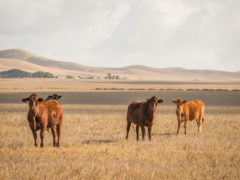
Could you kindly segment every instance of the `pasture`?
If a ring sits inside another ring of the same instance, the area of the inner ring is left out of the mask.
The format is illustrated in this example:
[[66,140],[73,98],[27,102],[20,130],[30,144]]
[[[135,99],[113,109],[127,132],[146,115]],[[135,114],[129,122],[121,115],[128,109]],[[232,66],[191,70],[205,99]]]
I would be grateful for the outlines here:
[[[196,122],[189,122],[188,135],[184,135],[184,129],[182,124],[179,136],[175,135],[177,123],[174,104],[164,105],[159,105],[152,131],[152,141],[147,140],[136,142],[135,130],[131,127],[128,141],[125,140],[126,130],[126,117],[127,105],[115,104],[106,105],[100,104],[96,105],[90,104],[64,104],[65,114],[62,131],[62,148],[56,148],[52,147],[52,135],[48,131],[45,136],[45,148],[34,148],[32,135],[26,119],[28,108],[27,104],[5,103],[0,105],[0,179],[205,179],[239,179],[240,173],[240,105],[229,104],[218,106],[210,103],[206,105],[206,111],[202,134],[197,134],[197,126]],[[239,92],[235,97],[239,99]],[[221,97],[227,101],[228,97]]]
[[158,90],[162,89],[169,90],[176,89],[187,90],[196,89],[200,90],[204,89],[227,90],[240,90],[240,81],[218,81],[214,82],[204,81],[159,81],[127,80],[110,80],[88,79],[90,80],[84,79],[60,79],[62,78],[54,79],[48,79],[44,78],[34,79],[33,78],[3,79],[0,78],[0,92],[77,92],[106,91],[114,91],[119,90],[123,91],[144,90]]

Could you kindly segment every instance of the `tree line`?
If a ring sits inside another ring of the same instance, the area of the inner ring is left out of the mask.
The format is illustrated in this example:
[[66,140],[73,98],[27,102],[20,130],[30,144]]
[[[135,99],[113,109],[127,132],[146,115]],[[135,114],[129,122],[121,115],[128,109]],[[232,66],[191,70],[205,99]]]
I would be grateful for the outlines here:
[[0,78],[55,78],[57,77],[52,74],[48,72],[38,71],[33,73],[24,71],[19,69],[10,69],[12,70],[4,71],[0,72]]

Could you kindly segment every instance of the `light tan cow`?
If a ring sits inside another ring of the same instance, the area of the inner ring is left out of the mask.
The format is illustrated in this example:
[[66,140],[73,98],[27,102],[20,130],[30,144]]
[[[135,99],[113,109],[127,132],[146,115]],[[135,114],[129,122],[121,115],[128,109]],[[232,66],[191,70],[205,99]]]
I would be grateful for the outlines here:
[[198,130],[199,134],[201,131],[201,127],[204,121],[204,103],[200,100],[196,100],[189,102],[180,98],[181,99],[173,100],[174,101],[172,102],[177,104],[176,112],[178,123],[177,134],[179,133],[180,125],[181,127],[181,122],[184,122],[185,134],[187,134],[188,122],[189,121],[197,120],[196,121],[198,126]]

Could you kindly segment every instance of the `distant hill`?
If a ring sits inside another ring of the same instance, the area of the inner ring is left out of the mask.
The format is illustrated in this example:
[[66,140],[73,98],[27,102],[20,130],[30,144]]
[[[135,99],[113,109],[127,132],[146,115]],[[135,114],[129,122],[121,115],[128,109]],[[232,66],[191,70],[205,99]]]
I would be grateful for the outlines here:
[[86,66],[76,63],[59,61],[39,56],[33,53],[24,50],[16,49],[11,49],[7,50],[0,50],[0,71],[6,71],[12,69],[20,69],[32,73],[38,71],[49,72],[59,77],[66,77],[67,75],[80,76],[85,76],[89,75],[95,77],[104,77],[108,73],[119,76],[120,78],[148,80],[179,81],[177,80],[186,81],[240,81],[240,72],[233,72],[210,70],[191,70],[177,67],[167,68],[157,68],[149,67],[141,65],[134,65],[121,68],[105,68]]
[[0,72],[0,78],[54,78],[53,74],[46,72],[39,71],[37,72],[32,73],[17,69],[10,69],[12,70],[4,71]]
[[12,59],[27,60],[29,58],[36,56],[35,54],[29,52],[24,50],[14,49],[10,49],[8,50],[1,50],[0,53],[0,58],[7,58]]

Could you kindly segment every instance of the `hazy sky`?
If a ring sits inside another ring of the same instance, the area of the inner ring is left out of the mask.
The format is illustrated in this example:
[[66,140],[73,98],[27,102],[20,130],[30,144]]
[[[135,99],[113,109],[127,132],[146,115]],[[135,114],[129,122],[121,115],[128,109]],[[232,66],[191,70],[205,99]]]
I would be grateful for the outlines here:
[[240,71],[240,0],[0,0],[0,50],[14,48],[25,49],[41,56],[47,57],[58,60],[76,62],[86,65],[106,67],[121,67],[129,65],[140,64],[159,68],[170,67],[182,67],[192,69],[215,69],[231,71]]

